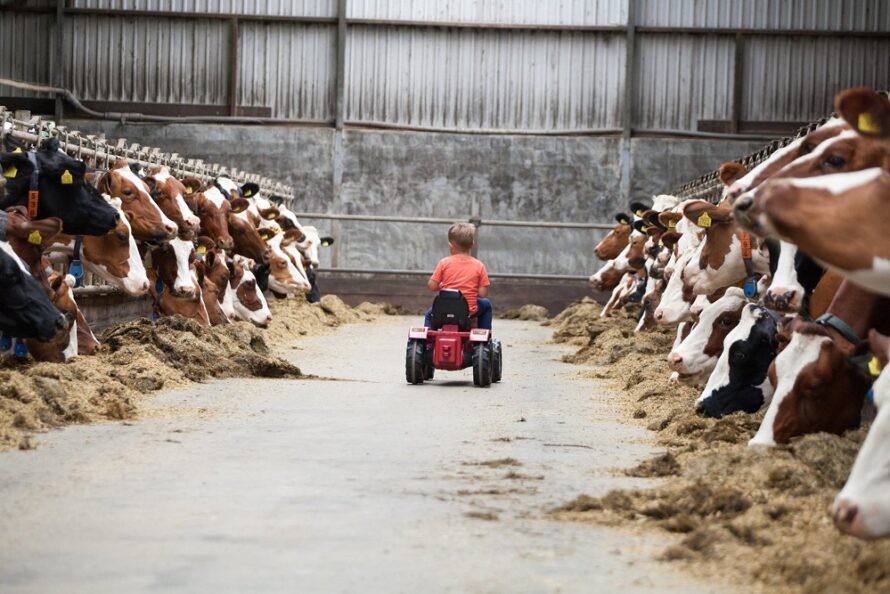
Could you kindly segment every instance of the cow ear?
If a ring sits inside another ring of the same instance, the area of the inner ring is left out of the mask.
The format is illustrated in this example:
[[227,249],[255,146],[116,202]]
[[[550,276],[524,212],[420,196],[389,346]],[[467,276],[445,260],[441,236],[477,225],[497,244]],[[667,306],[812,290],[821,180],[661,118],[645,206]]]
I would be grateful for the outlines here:
[[231,212],[237,214],[243,212],[249,208],[250,204],[246,199],[242,198],[235,198],[230,201]]
[[262,240],[264,241],[268,241],[278,234],[273,229],[266,227],[264,227],[257,230]]
[[868,87],[857,87],[842,92],[835,97],[835,110],[852,128],[861,134],[869,136],[882,137],[890,137],[890,100],[880,95]]
[[702,228],[707,228],[716,223],[724,223],[730,221],[732,217],[732,207],[720,207],[703,200],[696,200],[688,202],[683,210],[684,216],[693,223]]
[[661,225],[666,229],[671,230],[675,228],[678,221],[683,218],[683,214],[676,212],[661,212],[658,216],[658,220]]
[[642,216],[643,213],[651,208],[649,204],[641,201],[634,201],[629,204],[631,211],[634,215],[638,216]]
[[323,247],[328,247],[334,244],[335,240],[333,237],[330,236],[320,237],[320,245]]
[[258,184],[252,182],[248,182],[241,186],[240,191],[241,195],[247,198],[257,195],[259,192],[259,188]]
[[154,177],[149,175],[141,179],[145,183],[149,190],[150,193],[156,191],[157,181]]
[[631,225],[631,217],[626,213],[622,212],[614,214],[614,218],[620,225]]
[[718,175],[723,185],[727,187],[748,173],[748,169],[742,164],[735,162],[726,162],[720,166]]
[[301,243],[305,240],[305,235],[298,229],[294,227],[286,230],[285,233],[285,238],[289,240],[294,242]]
[[266,209],[259,210],[261,218],[268,220],[275,220],[281,215],[276,207],[271,207]]
[[56,272],[55,272],[49,277],[48,282],[50,287],[54,292],[58,290],[61,286],[64,281],[64,279],[62,275]]
[[873,329],[870,329],[868,337],[868,342],[871,352],[876,356],[882,367],[886,367],[890,358],[890,337],[882,334]]
[[204,184],[200,179],[193,177],[186,177],[181,180],[181,182],[185,188],[186,195],[190,195],[196,193],[200,191]]
[[681,234],[675,231],[665,231],[661,236],[660,240],[662,244],[670,249],[674,249],[674,248],[681,237]]

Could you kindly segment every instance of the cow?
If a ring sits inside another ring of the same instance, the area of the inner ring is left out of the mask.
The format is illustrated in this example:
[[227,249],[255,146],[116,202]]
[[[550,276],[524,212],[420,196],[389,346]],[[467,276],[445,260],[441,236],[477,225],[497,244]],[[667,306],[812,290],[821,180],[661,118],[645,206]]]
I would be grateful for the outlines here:
[[184,199],[186,188],[181,182],[171,175],[168,166],[151,168],[148,175],[142,178],[162,212],[177,225],[181,233],[198,233],[201,221],[190,209]]
[[128,162],[124,159],[118,159],[110,170],[97,175],[95,180],[96,188],[99,192],[121,200],[121,208],[130,221],[133,236],[139,241],[152,242],[159,242],[171,239],[177,235],[179,228],[160,208],[150,195],[149,186],[130,169]]
[[748,304],[743,307],[741,316],[736,326],[725,337],[721,353],[702,393],[695,403],[696,412],[704,416],[717,418],[739,411],[750,413],[757,412],[765,402],[769,402],[773,394],[773,385],[768,376],[769,367],[775,358],[778,347],[777,332],[777,320],[769,310],[757,304]]
[[743,291],[736,287],[730,287],[721,298],[707,305],[700,313],[697,321],[686,338],[669,353],[668,358],[669,368],[678,374],[678,380],[683,383],[697,383],[706,381],[715,367],[724,347],[724,341],[729,332],[736,327],[741,317],[743,308],[748,303]]
[[152,278],[151,291],[154,302],[153,307],[156,315],[180,315],[194,320],[203,325],[210,325],[210,320],[194,268],[196,253],[194,245],[191,241],[179,238],[175,238],[158,246],[151,250],[151,274]]
[[[284,250],[283,244],[287,238],[279,228],[277,233],[272,227],[265,227],[260,229],[260,233],[264,238],[271,252],[269,263],[270,269],[268,287],[275,293],[281,295],[290,295],[298,293],[307,293],[311,290],[311,286],[304,272],[297,268],[293,260]],[[287,241],[291,246],[297,240],[291,239]]]
[[0,315],[0,332],[6,335],[24,339],[31,338],[47,342],[66,336],[74,319],[62,314],[53,304],[36,279],[31,275],[23,261],[17,256],[8,242],[0,241]]
[[597,245],[594,249],[594,253],[598,259],[606,261],[616,258],[627,245],[629,241],[630,235],[633,230],[631,217],[625,213],[617,213],[614,218],[617,224]]
[[63,363],[80,354],[79,343],[79,329],[77,323],[78,315],[82,316],[74,298],[72,290],[75,283],[74,277],[70,275],[64,275],[54,272],[48,279],[50,290],[49,296],[54,306],[67,317],[75,322],[70,324],[68,334],[62,333],[55,339],[48,341],[41,341],[34,339],[27,339],[25,343],[31,356],[37,361],[46,362]]
[[119,215],[115,228],[102,235],[81,237],[80,254],[76,254],[78,242],[75,236],[62,234],[47,248],[50,253],[59,253],[80,259],[85,269],[121,290],[129,296],[138,297],[146,294],[149,289],[149,282],[144,264],[132,232],[128,216],[123,212],[121,200],[105,196],[105,200]]
[[196,178],[188,177],[181,180],[185,190],[184,200],[189,209],[199,217],[200,223],[200,233],[216,242],[220,249],[230,251],[234,249],[234,241],[229,231],[228,219],[231,208],[231,204],[216,186],[205,184]]
[[209,322],[212,326],[223,325],[231,323],[231,321],[223,309],[221,302],[222,295],[228,285],[222,286],[216,284],[207,273],[208,269],[204,261],[199,260],[195,262],[195,270],[201,292],[202,301],[206,309]]
[[[751,275],[768,273],[770,260],[766,246],[755,245],[747,233],[737,229],[732,220],[732,207],[725,205],[712,205],[704,200],[687,202],[683,209],[684,216],[689,220],[705,230],[704,238],[697,248],[695,253],[683,270],[683,282],[688,285],[695,294],[710,294],[719,289],[743,281]],[[746,261],[746,256],[750,262],[750,268]]]
[[621,280],[625,273],[617,269],[614,260],[610,260],[589,278],[589,284],[593,290],[603,292],[613,290]]
[[106,203],[92,186],[85,181],[86,164],[60,152],[57,139],[46,139],[32,156],[39,167],[36,201],[29,199],[31,175],[35,168],[27,152],[0,153],[0,168],[6,181],[5,197],[0,202],[0,210],[19,205],[27,207],[32,219],[59,217],[63,222],[63,228],[68,233],[88,235],[104,234],[116,225],[119,214]]
[[235,256],[229,263],[231,277],[229,282],[233,292],[234,309],[238,318],[251,323],[259,327],[266,327],[271,320],[272,316],[265,298],[257,285],[256,279],[251,270],[253,262],[241,256]]
[[256,226],[248,217],[240,216],[250,206],[244,198],[236,198],[231,201],[231,209],[227,218],[229,232],[234,241],[234,253],[266,265],[271,258],[271,250],[262,238]]
[[771,446],[777,443],[786,443],[793,437],[819,431],[839,433],[856,426],[860,419],[860,412],[868,386],[868,380],[848,361],[856,347],[870,328],[889,330],[890,320],[885,319],[889,301],[846,281],[841,286],[826,314],[812,323],[797,318],[791,325],[791,339],[778,356],[770,373],[776,391],[758,431],[748,444],[752,446]]
[[878,411],[858,454],[845,485],[836,498],[832,507],[832,514],[836,525],[840,530],[860,538],[876,538],[890,536],[890,499],[886,496],[890,490],[890,450],[887,446],[890,441],[890,368],[887,363],[890,358],[890,338],[873,330],[868,337],[871,350],[883,369],[871,388]]

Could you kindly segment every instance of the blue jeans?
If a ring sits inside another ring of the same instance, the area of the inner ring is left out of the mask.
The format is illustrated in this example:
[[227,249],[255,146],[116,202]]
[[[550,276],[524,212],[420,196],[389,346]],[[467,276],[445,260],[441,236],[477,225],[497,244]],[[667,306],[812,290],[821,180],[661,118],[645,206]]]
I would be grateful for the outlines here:
[[[490,300],[486,298],[477,298],[477,315],[478,327],[484,329],[492,330],[493,312],[492,305]],[[426,311],[424,325],[426,327],[431,327],[432,309],[431,307]]]

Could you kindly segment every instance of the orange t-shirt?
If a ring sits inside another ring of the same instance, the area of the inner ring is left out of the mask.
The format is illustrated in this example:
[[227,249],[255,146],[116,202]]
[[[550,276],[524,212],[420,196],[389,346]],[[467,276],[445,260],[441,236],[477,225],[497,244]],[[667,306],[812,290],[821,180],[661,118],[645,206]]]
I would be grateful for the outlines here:
[[430,280],[440,283],[442,289],[459,289],[467,301],[471,314],[476,312],[479,288],[489,286],[490,282],[485,265],[474,257],[462,254],[456,254],[444,258],[439,261]]

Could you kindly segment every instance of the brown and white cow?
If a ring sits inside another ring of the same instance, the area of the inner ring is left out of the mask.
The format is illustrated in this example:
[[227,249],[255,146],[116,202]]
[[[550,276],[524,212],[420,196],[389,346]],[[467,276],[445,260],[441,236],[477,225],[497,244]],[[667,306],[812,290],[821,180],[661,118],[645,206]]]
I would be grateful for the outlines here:
[[632,221],[630,216],[625,213],[619,213],[615,215],[616,225],[597,245],[594,249],[594,253],[598,259],[605,261],[615,259],[628,244],[631,233],[633,229],[631,225]]
[[872,327],[888,332],[890,324],[888,301],[847,281],[842,284],[828,311],[832,318],[822,317],[815,323],[796,319],[791,326],[791,338],[770,369],[771,382],[775,387],[774,396],[758,431],[748,444],[767,446],[787,442],[793,437],[819,431],[840,433],[857,425],[868,383],[857,368],[848,362],[856,346]]
[[149,174],[142,179],[150,190],[162,212],[178,226],[181,233],[197,233],[199,229],[201,220],[190,209],[184,199],[186,188],[181,182],[171,175],[168,167],[164,166],[150,169]]
[[184,201],[191,211],[200,218],[200,233],[216,242],[220,249],[230,251],[234,249],[234,242],[229,230],[228,218],[231,208],[231,204],[217,187],[205,184],[196,178],[188,177],[182,180],[185,191]]
[[698,383],[707,381],[723,351],[725,338],[738,324],[747,300],[742,289],[735,287],[729,287],[721,298],[707,305],[700,313],[697,321],[686,338],[669,353],[668,358],[669,369],[677,373],[678,380],[684,383]]
[[860,538],[876,538],[890,536],[890,499],[887,495],[890,491],[890,397],[890,338],[873,330],[869,334],[870,347],[883,368],[872,387],[877,414],[862,445],[845,485],[833,503],[832,512],[836,526],[847,533]]
[[194,273],[196,252],[192,241],[176,238],[151,250],[151,293],[157,307],[163,315],[180,315],[197,321],[203,325],[210,325],[209,315],[203,300],[196,273]]
[[[120,200],[106,197],[106,201],[121,215],[114,229],[103,235],[95,236],[83,236],[80,257],[85,269],[125,292],[128,295],[136,297],[146,294],[149,289],[149,282],[144,264],[130,226],[129,217],[124,213]],[[73,256],[76,243],[75,236],[61,234],[57,238],[47,251]]]
[[[62,363],[67,361],[79,354],[78,327],[76,323],[72,323],[67,335],[62,335],[58,339],[46,342],[29,339],[25,340],[30,354],[36,361]],[[54,306],[70,319],[76,321],[78,315],[82,316],[74,298],[72,290],[75,283],[74,277],[53,272],[48,278],[49,288],[48,294]]]
[[175,237],[178,232],[178,227],[160,208],[151,197],[148,186],[131,170],[126,160],[121,159],[116,162],[112,168],[98,177],[96,187],[99,192],[121,200],[121,208],[128,216],[134,237],[141,241],[162,241]]
[[238,318],[260,327],[266,327],[272,319],[272,316],[265,298],[258,286],[255,277],[251,271],[253,261],[237,255],[229,263],[231,276],[230,283],[233,293],[234,310]]

